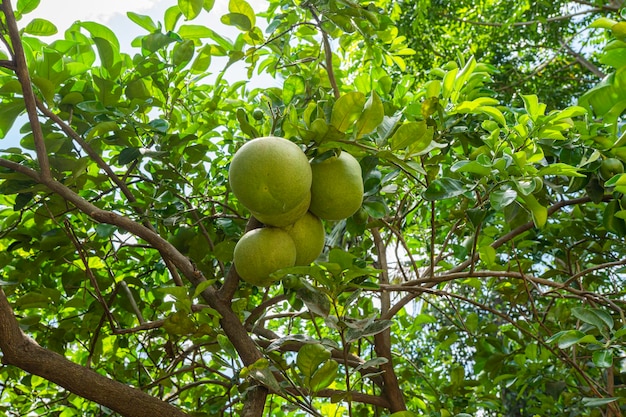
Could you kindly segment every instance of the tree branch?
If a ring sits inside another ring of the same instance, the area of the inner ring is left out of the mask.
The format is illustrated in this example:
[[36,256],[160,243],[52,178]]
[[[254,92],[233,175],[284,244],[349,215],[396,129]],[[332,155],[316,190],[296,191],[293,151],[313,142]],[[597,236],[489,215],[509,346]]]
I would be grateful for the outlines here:
[[595,65],[588,60],[581,54],[573,50],[565,41],[561,40],[560,43],[561,45],[567,53],[575,58],[576,62],[578,62],[581,66],[600,78],[604,78],[606,75]]
[[310,6],[309,9],[315,21],[318,28],[321,32],[324,50],[326,64],[325,65],[328,76],[333,92],[335,99],[338,99],[340,96],[340,91],[338,87],[334,72],[333,64],[332,59],[332,50],[329,39],[328,40],[328,35],[322,27],[321,21],[319,17],[314,9],[314,6]]
[[[378,357],[382,357],[388,360],[379,367],[383,370],[382,378],[384,382],[383,393],[389,404],[391,413],[407,410],[403,394],[400,388],[393,364],[391,337],[391,330],[388,328],[374,335],[374,349]],[[386,246],[383,241],[380,232],[376,227],[371,230],[377,252],[378,262],[378,266],[381,270],[379,277],[381,285],[389,285],[388,266],[386,251]],[[384,290],[380,292],[381,315],[385,315],[391,307],[390,294]]]
[[128,386],[99,374],[94,371],[74,363],[61,356],[42,347],[22,332],[5,295],[4,291],[0,288],[0,348],[3,354],[3,363],[14,366],[49,380],[75,394],[105,406],[117,412],[126,417],[147,417],[160,416],[183,417],[188,415],[179,409],[144,392]]
[[567,20],[577,16],[591,13],[595,13],[603,11],[603,7],[593,7],[593,8],[580,11],[565,15],[557,16],[545,19],[545,21],[536,20],[510,23],[511,24],[496,22],[474,21],[461,18],[448,14],[442,15],[445,17],[459,22],[476,26],[499,27],[504,27],[508,26],[517,27],[527,26],[537,24],[549,23],[563,20]]
[[30,123],[33,135],[36,153],[42,176],[45,178],[51,178],[50,166],[45,144],[43,132],[39,123],[37,111],[36,98],[34,93],[20,36],[10,0],[2,0],[0,7],[5,15],[8,33],[14,52],[14,58],[15,72],[21,85],[23,94],[23,98]]

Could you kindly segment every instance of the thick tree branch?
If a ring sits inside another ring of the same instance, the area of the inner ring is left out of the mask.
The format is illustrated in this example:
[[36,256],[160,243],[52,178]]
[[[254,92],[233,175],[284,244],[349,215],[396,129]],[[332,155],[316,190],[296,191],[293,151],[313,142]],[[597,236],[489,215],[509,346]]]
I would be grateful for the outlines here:
[[160,416],[183,417],[187,414],[168,403],[164,402],[137,389],[128,386],[99,374],[94,371],[74,363],[57,354],[42,347],[22,332],[4,293],[0,288],[0,348],[3,354],[2,360],[4,364],[17,366],[21,369],[49,380],[75,394],[105,406],[117,412],[126,417],[149,417]]
[[[383,370],[382,378],[384,382],[383,393],[389,403],[391,413],[407,410],[403,394],[400,388],[393,364],[391,337],[391,330],[388,328],[383,331],[374,335],[374,348],[377,355],[388,360],[379,367]],[[384,286],[389,284],[387,255],[386,253],[387,247],[383,241],[380,232],[376,227],[371,230],[377,252],[378,262],[378,266],[381,271],[379,278],[380,284]],[[387,314],[391,306],[390,294],[384,290],[380,292],[381,315]]]

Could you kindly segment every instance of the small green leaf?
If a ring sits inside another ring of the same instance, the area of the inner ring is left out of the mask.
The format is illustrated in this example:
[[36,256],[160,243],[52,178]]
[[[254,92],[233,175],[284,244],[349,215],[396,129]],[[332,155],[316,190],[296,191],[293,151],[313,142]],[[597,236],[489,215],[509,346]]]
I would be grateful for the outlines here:
[[325,347],[318,343],[306,344],[299,349],[296,359],[296,365],[301,373],[307,377],[311,377],[322,363],[330,359],[331,353]]
[[348,129],[361,115],[366,102],[366,98],[364,94],[359,92],[352,92],[345,94],[338,99],[333,106],[331,116],[331,125],[341,132],[346,132]]
[[365,134],[372,132],[375,129],[382,123],[385,115],[383,104],[378,94],[373,90],[364,106],[363,111],[357,120],[356,129],[356,138],[358,138]]
[[620,398],[616,397],[606,397],[602,398],[592,397],[583,397],[582,400],[582,405],[586,407],[600,407],[611,403],[618,400]]
[[611,29],[614,25],[618,23],[617,21],[606,17],[600,17],[592,22],[589,27],[592,28],[596,28]]
[[536,121],[537,117],[542,116],[545,114],[546,105],[542,103],[539,103],[537,95],[521,95],[524,102],[524,106],[528,114],[533,121]]
[[450,98],[455,84],[456,77],[459,71],[459,68],[454,68],[445,74],[442,84],[442,98],[446,99]]
[[390,139],[391,148],[395,151],[408,148],[410,155],[416,155],[428,148],[428,147],[432,142],[434,132],[432,128],[427,125],[425,121],[421,121],[417,122],[411,122],[405,123],[398,127],[398,128]]
[[204,0],[178,0],[178,6],[180,10],[185,17],[186,20],[191,20],[198,16],[202,10],[204,4]]
[[327,360],[313,375],[310,379],[309,383],[309,387],[313,392],[317,392],[327,387],[332,384],[335,379],[337,375],[338,367],[338,363],[334,360]]
[[610,350],[597,350],[599,351],[594,351],[592,356],[592,360],[595,365],[600,368],[611,368],[613,365],[613,352]]
[[350,343],[362,338],[375,335],[387,329],[393,325],[393,321],[389,320],[377,320],[362,329],[354,328],[349,328],[346,332],[346,342]]
[[40,4],[40,0],[18,0],[16,6],[16,15],[21,15],[29,13],[36,9],[39,5]]
[[588,335],[578,330],[569,330],[571,331],[566,331],[559,335],[558,340],[558,345],[560,349],[565,349],[577,344],[586,343],[597,343],[597,339],[592,335]]
[[489,194],[489,198],[491,205],[495,210],[499,211],[501,210],[515,201],[517,197],[517,193],[515,190],[508,188],[510,189],[504,189],[496,190]]
[[576,307],[571,310],[572,314],[577,318],[585,323],[590,324],[594,326],[600,330],[603,330],[605,326],[612,331],[614,324],[613,318],[606,312],[604,310],[587,308]]
[[123,165],[127,164],[136,160],[141,156],[141,152],[139,148],[132,147],[130,148],[126,148],[121,151],[118,157],[118,160],[119,164]]
[[253,26],[252,23],[247,16],[239,13],[229,13],[221,16],[221,22],[226,25],[230,26],[234,26],[243,31],[247,31],[251,30]]
[[24,32],[32,35],[39,36],[50,36],[56,34],[58,31],[57,27],[51,22],[45,19],[40,18],[36,18],[29,22],[24,29]]
[[522,196],[526,204],[526,206],[530,211],[536,228],[542,228],[546,224],[548,216],[548,212],[547,208],[540,204],[534,195],[531,194]]
[[256,25],[256,16],[254,10],[249,3],[244,0],[230,0],[228,9],[231,14],[238,14],[244,16],[250,23],[250,29]]
[[427,201],[436,201],[455,197],[461,195],[467,191],[464,183],[458,180],[444,177],[445,178],[439,178],[431,182],[426,190],[424,191],[423,196]]
[[158,29],[156,25],[150,16],[137,14],[137,13],[129,11],[126,16],[132,21],[142,28],[150,32],[154,32]]
[[283,102],[288,105],[296,95],[305,94],[305,84],[304,80],[301,76],[295,75],[291,75],[284,81],[283,88]]

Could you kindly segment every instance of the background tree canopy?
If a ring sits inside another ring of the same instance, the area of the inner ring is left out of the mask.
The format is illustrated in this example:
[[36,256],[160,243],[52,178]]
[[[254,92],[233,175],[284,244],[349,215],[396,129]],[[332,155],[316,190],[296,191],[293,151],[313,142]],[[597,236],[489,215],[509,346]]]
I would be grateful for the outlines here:
[[[266,11],[256,13],[245,0],[231,0],[221,22],[238,30],[233,40],[193,20],[213,12],[213,0],[177,0],[160,19],[129,12],[127,17],[144,32],[123,49],[117,34],[98,22],[76,22],[57,38],[54,21],[26,19],[39,0],[0,0],[0,137],[20,146],[0,146],[0,409],[6,416],[345,416],[621,416],[626,403],[624,268],[626,264],[626,138],[622,119],[626,104],[626,26],[619,1],[452,1],[269,0]],[[235,151],[252,138],[273,135],[297,143],[312,162],[343,151],[359,159],[365,191],[360,211],[343,221],[325,221],[325,251],[313,264],[278,270],[270,287],[256,287],[241,280],[232,264],[234,246],[245,232],[261,226],[229,189],[228,168]],[[248,76],[233,82],[224,77],[236,65],[244,64]],[[247,82],[257,74],[276,81],[273,87]]]

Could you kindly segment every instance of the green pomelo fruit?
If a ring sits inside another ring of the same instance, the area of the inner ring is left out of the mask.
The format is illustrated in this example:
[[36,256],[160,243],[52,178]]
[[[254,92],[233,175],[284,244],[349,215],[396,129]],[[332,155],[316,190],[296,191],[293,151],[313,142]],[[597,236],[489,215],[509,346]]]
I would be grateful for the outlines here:
[[309,193],[311,184],[311,169],[307,158],[303,151],[293,142],[279,137],[265,137],[254,139],[244,144],[235,154],[232,159],[229,170],[229,181],[233,192],[242,204],[252,212],[268,215],[281,215],[289,212],[302,203]]
[[308,210],[311,199],[311,195],[309,191],[300,204],[295,207],[291,210],[284,213],[275,214],[269,213],[271,214],[258,213],[252,210],[251,212],[254,217],[261,222],[267,225],[278,227],[282,227],[290,225],[294,223],[304,215]]
[[311,164],[313,178],[311,190],[311,202],[309,210],[322,219],[329,220],[340,220],[351,216],[361,207],[364,189],[360,164],[353,156],[344,151],[337,157],[333,157],[318,163]]
[[615,158],[607,158],[602,161],[599,169],[599,173],[601,178],[606,181],[611,178],[615,175],[620,174],[624,172],[624,167],[622,163],[619,159]]
[[324,247],[325,239],[325,230],[322,221],[316,216],[310,212],[308,212],[293,224],[284,228],[294,241],[296,249],[296,258],[295,265],[308,265],[316,259],[321,253]]
[[294,266],[296,259],[296,247],[294,241],[284,229],[268,227],[253,230],[243,235],[237,243],[234,250],[234,264],[239,275],[244,281],[257,286],[270,286],[275,280],[269,275],[282,268]]

